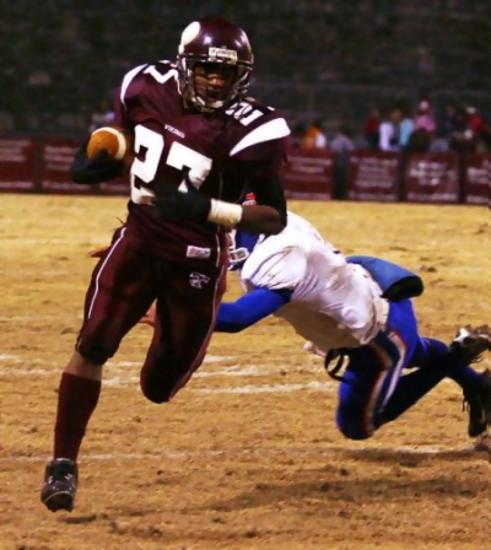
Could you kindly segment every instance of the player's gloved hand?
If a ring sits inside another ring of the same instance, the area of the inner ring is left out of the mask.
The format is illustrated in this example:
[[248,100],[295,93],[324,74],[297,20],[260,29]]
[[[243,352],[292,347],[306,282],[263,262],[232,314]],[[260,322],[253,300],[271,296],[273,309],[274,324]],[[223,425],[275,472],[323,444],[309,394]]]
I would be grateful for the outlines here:
[[123,174],[124,167],[122,162],[112,159],[106,151],[102,150],[90,159],[87,156],[86,151],[87,139],[78,150],[75,156],[70,169],[70,174],[73,181],[80,184],[93,184],[112,179]]
[[156,194],[155,205],[161,218],[170,220],[181,221],[206,222],[211,208],[211,199],[197,190],[190,183],[187,187],[187,192],[182,192],[165,185],[159,185]]

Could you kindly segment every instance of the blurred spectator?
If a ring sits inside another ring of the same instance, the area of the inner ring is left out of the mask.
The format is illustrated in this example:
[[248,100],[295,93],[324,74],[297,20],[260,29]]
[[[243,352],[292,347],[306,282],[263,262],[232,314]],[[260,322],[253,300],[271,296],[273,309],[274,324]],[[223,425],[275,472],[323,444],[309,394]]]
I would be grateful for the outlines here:
[[383,120],[380,126],[380,130],[379,149],[383,151],[400,151],[400,141],[399,137],[400,133],[400,129],[401,113],[400,109],[394,108],[387,115],[383,117]]
[[450,137],[454,129],[456,113],[457,113],[458,105],[455,100],[451,99],[445,105],[443,117],[440,125],[438,128],[438,134],[443,138],[450,140]]
[[296,122],[292,127],[291,139],[291,143],[293,147],[297,148],[301,147],[301,142],[306,130],[305,125],[303,122]]
[[452,127],[449,139],[449,147],[452,151],[461,152],[468,152],[472,151],[474,147],[473,138],[473,133],[468,124],[468,118],[466,110],[461,107],[457,107],[452,120]]
[[482,135],[485,129],[485,120],[479,112],[474,106],[469,106],[466,108],[467,120],[467,124],[468,130],[472,131],[471,143],[471,147],[473,151],[477,150],[479,146],[481,141]]
[[401,108],[401,119],[399,127],[399,143],[400,149],[406,149],[408,146],[411,134],[413,133],[414,127],[414,123],[412,118],[407,107]]
[[351,133],[349,129],[342,124],[338,129],[335,136],[329,145],[333,155],[333,169],[334,197],[337,199],[345,199],[347,194],[348,177],[349,167],[349,153],[355,149],[355,146],[351,138]]
[[431,111],[431,106],[429,100],[424,99],[419,102],[418,109],[417,113],[414,120],[414,129],[417,130],[422,129],[428,132],[432,138],[434,134],[436,129],[436,122],[433,115]]
[[449,145],[451,136],[454,130],[455,125],[455,121],[458,105],[455,99],[450,99],[445,102],[443,110],[440,117],[437,120],[437,126],[434,138],[429,149],[431,152],[442,153],[448,152],[450,147]]
[[330,144],[330,148],[333,154],[340,155],[347,155],[351,151],[355,150],[355,146],[351,138],[349,129],[342,125],[339,127],[337,132]]
[[428,152],[435,134],[436,128],[436,122],[431,110],[431,105],[428,99],[422,99],[419,103],[417,113],[414,119],[414,130],[410,137],[407,148],[413,152]]
[[466,109],[468,126],[478,135],[480,134],[482,130],[484,125],[484,121],[482,116],[474,106],[468,106]]
[[[484,123],[481,134],[481,140],[482,146],[485,152],[491,152],[491,124],[485,119],[484,118]],[[491,194],[490,196],[490,200],[491,202]],[[490,202],[490,207],[491,207],[491,203]]]
[[309,126],[301,138],[300,145],[303,150],[323,149],[327,147],[327,139],[326,135],[323,130],[322,121],[316,120]]
[[91,120],[88,131],[92,132],[96,129],[101,127],[113,124],[115,119],[115,114],[111,107],[110,102],[106,99],[102,99],[99,104],[98,110],[94,112],[91,116]]
[[371,150],[376,150],[379,148],[380,134],[379,130],[381,121],[380,118],[380,114],[379,109],[373,108],[365,120],[364,125],[364,135],[366,139],[368,148]]

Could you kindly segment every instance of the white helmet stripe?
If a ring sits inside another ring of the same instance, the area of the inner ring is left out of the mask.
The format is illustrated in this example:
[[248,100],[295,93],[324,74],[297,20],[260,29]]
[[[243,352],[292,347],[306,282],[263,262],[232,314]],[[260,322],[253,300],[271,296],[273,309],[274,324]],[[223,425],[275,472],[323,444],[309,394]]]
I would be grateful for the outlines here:
[[233,156],[246,148],[256,144],[288,136],[291,132],[284,118],[277,118],[261,125],[248,134],[237,143],[230,152],[230,156]]

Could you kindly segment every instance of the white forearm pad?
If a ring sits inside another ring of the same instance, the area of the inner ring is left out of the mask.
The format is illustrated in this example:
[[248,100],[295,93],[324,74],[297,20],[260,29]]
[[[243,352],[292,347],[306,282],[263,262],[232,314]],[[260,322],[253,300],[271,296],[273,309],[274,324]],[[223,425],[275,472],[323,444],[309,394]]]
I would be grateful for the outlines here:
[[211,199],[211,204],[210,211],[208,215],[208,221],[224,226],[230,229],[239,224],[242,218],[243,208],[239,205],[215,199]]

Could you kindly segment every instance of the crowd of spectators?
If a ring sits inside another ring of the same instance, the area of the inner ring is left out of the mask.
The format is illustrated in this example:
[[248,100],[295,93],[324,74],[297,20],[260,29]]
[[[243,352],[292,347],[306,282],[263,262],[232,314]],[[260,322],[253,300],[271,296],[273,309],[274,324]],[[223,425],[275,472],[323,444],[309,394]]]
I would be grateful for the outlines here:
[[[385,118],[389,113],[373,111],[370,131],[365,136],[359,128],[370,105],[386,104],[388,99],[405,94],[414,99],[424,91],[431,91],[431,111],[441,111],[444,103],[443,91],[466,98],[463,108],[466,116],[469,106],[488,115],[491,108],[491,47],[490,36],[491,4],[484,2],[403,0],[391,3],[349,2],[342,0],[252,0],[246,3],[233,3],[226,0],[193,1],[177,3],[148,0],[144,4],[120,0],[104,3],[93,0],[74,0],[67,2],[18,0],[5,6],[0,19],[0,39],[3,45],[0,60],[0,132],[80,134],[90,127],[92,114],[100,110],[100,103],[110,99],[123,74],[134,65],[174,55],[180,30],[191,20],[209,13],[220,13],[237,21],[249,31],[256,55],[253,88],[259,98],[280,108],[290,120],[323,120],[327,146],[342,125],[354,130],[350,137],[358,148],[366,138],[367,146],[380,147],[373,141],[378,131],[377,118]],[[438,143],[443,126],[438,120],[432,144]],[[404,114],[400,112],[399,135],[405,135]],[[457,127],[463,126],[460,112],[455,114]],[[462,141],[457,131],[452,143]],[[417,114],[407,111],[413,121]]]
[[295,145],[305,151],[328,149],[337,154],[342,154],[355,149],[367,149],[375,151],[412,152],[444,152],[451,151],[469,153],[491,151],[491,124],[474,105],[463,105],[453,101],[448,102],[440,116],[436,116],[430,98],[424,97],[417,104],[413,111],[405,102],[399,102],[387,109],[371,108],[358,132],[353,132],[345,125],[341,124],[329,133],[325,131],[323,121],[317,120],[306,126],[300,124],[295,127],[294,138]]
[[[444,152],[450,150],[460,152],[480,152],[489,150],[491,146],[491,128],[485,119],[475,106],[469,105],[460,105],[453,101],[447,103],[441,117],[436,117],[429,98],[423,98],[419,102],[414,113],[409,110],[397,105],[380,118],[378,143],[372,142],[372,148],[379,149],[385,151]],[[365,124],[365,136],[367,140],[372,137],[370,131],[368,136]],[[368,127],[373,128],[373,121],[369,116]]]

